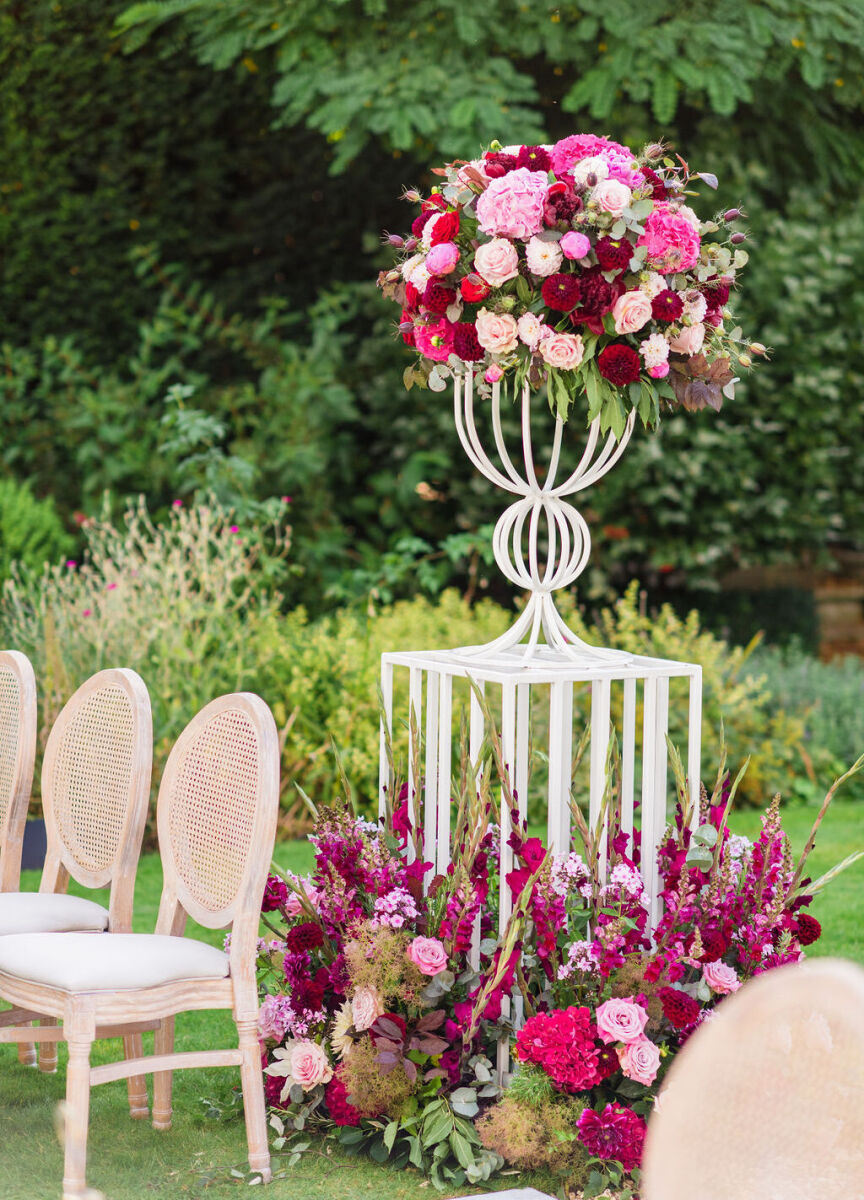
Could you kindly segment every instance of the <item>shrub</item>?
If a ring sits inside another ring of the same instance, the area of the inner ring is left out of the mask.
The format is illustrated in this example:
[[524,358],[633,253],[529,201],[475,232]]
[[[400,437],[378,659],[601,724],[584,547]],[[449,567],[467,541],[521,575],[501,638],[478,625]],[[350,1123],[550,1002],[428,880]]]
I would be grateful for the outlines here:
[[12,562],[16,561],[28,568],[38,568],[72,551],[74,540],[66,531],[56,511],[53,498],[37,499],[27,484],[20,484],[11,479],[0,479],[0,581],[8,575]]

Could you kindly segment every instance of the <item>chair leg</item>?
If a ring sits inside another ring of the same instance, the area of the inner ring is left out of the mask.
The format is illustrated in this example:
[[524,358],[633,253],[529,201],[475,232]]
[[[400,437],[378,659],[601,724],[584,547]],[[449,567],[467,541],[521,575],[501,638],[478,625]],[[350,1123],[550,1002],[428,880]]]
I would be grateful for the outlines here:
[[73,1028],[68,1038],[68,1060],[64,1122],[64,1157],[63,1200],[77,1200],[88,1195],[86,1180],[87,1141],[89,1120],[90,1084],[90,1054],[93,1038],[93,1028]]
[[[171,1127],[172,1117],[172,1094],[173,1072],[155,1072],[153,1076],[153,1103],[152,1124],[156,1130],[166,1130]],[[171,1054],[174,1048],[175,1017],[171,1016],[163,1019],[154,1035],[154,1055]]]
[[[127,1082],[129,1109],[131,1119],[145,1119],[149,1116],[148,1097],[145,1076],[130,1076]],[[124,1053],[125,1059],[143,1058],[143,1043],[142,1034],[129,1034],[123,1038]]]
[[[22,1065],[34,1067],[37,1065],[37,1060],[36,1047],[34,1043],[18,1043],[18,1060]],[[25,1027],[31,1027],[33,1023],[28,1021]]]
[[[57,1068],[57,1042],[47,1041],[39,1044],[39,1070],[44,1073],[55,1073]],[[52,1017],[43,1017],[40,1021],[40,1026],[55,1026],[58,1022]]]
[[272,1174],[268,1142],[265,1098],[260,1049],[256,1022],[242,1021],[237,1023],[241,1060],[241,1075],[248,1148],[248,1157],[250,1168],[260,1172],[264,1183],[272,1181]]

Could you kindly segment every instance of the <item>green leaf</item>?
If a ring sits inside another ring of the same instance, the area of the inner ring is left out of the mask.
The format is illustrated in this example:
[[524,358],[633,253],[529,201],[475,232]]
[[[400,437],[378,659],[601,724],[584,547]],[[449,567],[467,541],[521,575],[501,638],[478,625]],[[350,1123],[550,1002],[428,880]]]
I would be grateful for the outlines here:
[[718,839],[718,830],[712,825],[706,823],[695,830],[692,835],[694,841],[703,846],[708,847],[714,847]]
[[525,277],[520,274],[516,279],[516,290],[519,300],[526,305],[530,303],[532,296],[532,292],[529,284]]
[[466,1137],[459,1130],[454,1130],[450,1136],[450,1147],[461,1167],[466,1168],[473,1165],[474,1161],[474,1156],[471,1145]]
[[393,1146],[397,1135],[399,1131],[399,1125],[397,1121],[391,1120],[385,1128],[383,1136],[383,1141],[388,1151],[392,1151]]

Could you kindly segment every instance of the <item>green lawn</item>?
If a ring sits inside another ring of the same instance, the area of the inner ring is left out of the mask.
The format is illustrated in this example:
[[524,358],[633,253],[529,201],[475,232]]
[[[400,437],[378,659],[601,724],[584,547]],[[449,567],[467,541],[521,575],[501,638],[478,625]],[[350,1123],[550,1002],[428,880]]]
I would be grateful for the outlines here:
[[[218,1197],[246,1184],[229,1176],[231,1167],[244,1165],[245,1139],[242,1118],[214,1119],[206,1116],[201,1097],[228,1102],[238,1074],[228,1069],[182,1072],[175,1075],[175,1116],[172,1130],[157,1134],[148,1123],[128,1120],[124,1083],[100,1086],[92,1091],[89,1182],[110,1200],[174,1197]],[[62,1154],[53,1129],[55,1105],[64,1097],[64,1048],[57,1074],[49,1077],[19,1066],[13,1046],[0,1046],[0,1197],[4,1200],[48,1200],[60,1194]],[[266,1194],[274,1200],[365,1200],[409,1200],[422,1182],[414,1171],[397,1172],[332,1152],[306,1158],[283,1179],[277,1179]],[[864,859],[834,883],[811,910],[823,924],[825,934],[812,953],[841,955],[864,963]],[[864,806],[837,804],[827,817],[811,861],[816,875],[864,844]],[[231,1045],[231,1019],[216,1012],[178,1018],[178,1049]],[[154,929],[162,873],[157,855],[143,857],[136,884],[135,928],[144,932]],[[797,849],[803,845],[816,811],[801,807],[788,809],[783,821]],[[288,843],[278,847],[277,860],[282,867],[304,872],[312,861],[307,843]],[[752,836],[759,826],[756,813],[742,813],[733,822],[737,831]],[[96,1047],[94,1062],[118,1057],[118,1041]],[[191,925],[189,933],[220,945],[222,935]],[[38,874],[26,873],[24,888],[38,887]],[[499,1188],[513,1185],[512,1177],[496,1181]],[[543,1188],[544,1180],[519,1180]]]

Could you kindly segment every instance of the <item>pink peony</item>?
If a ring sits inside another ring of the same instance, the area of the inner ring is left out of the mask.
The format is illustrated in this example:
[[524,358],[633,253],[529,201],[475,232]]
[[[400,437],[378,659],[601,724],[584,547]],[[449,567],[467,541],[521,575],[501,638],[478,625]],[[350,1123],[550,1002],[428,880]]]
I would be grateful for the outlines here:
[[559,246],[565,257],[571,260],[584,258],[590,253],[591,245],[590,241],[586,235],[579,232],[569,231],[561,239]]
[[652,317],[652,301],[643,291],[635,290],[626,292],[617,299],[612,309],[616,332],[620,334],[632,333],[641,329]]
[[609,178],[598,183],[591,195],[591,199],[600,211],[619,216],[630,203],[632,193],[629,187],[614,178]]
[[526,247],[526,261],[529,269],[535,276],[544,277],[557,272],[562,262],[562,252],[557,242],[545,240],[539,237],[532,237]]
[[567,370],[574,369],[580,365],[584,352],[584,348],[581,336],[569,334],[554,333],[540,342],[540,353],[544,360],[550,367]]
[[446,361],[452,351],[454,332],[454,326],[447,319],[442,317],[437,323],[428,325],[417,325],[414,332],[416,348],[426,357],[434,361]]
[[473,258],[476,272],[491,286],[497,287],[517,276],[519,263],[517,251],[512,242],[505,238],[497,238],[478,247]]
[[702,971],[704,980],[715,993],[722,995],[729,994],[739,989],[741,984],[737,974],[734,968],[719,960],[714,962],[703,964]]
[[691,356],[697,354],[703,347],[705,328],[702,323],[683,328],[680,334],[670,340],[670,350]]
[[618,1049],[618,1056],[622,1071],[626,1077],[647,1086],[654,1082],[660,1063],[660,1052],[656,1044],[643,1036]]
[[549,326],[545,325],[539,316],[530,311],[523,314],[517,321],[517,329],[520,340],[533,351],[542,337],[549,336],[552,332]]
[[643,1037],[645,1027],[649,1018],[645,1009],[630,998],[611,999],[598,1006],[596,1013],[596,1023],[600,1037],[607,1044],[616,1042],[631,1043]]
[[361,1032],[371,1027],[375,1020],[386,1011],[383,1001],[375,989],[367,986],[359,989],[351,999],[352,1022],[356,1031]]
[[430,275],[437,276],[447,275],[453,271],[459,261],[460,253],[457,245],[452,242],[444,242],[432,247],[427,255],[425,265]]
[[432,938],[416,937],[409,945],[406,952],[408,958],[418,969],[423,975],[434,976],[445,970],[448,964],[447,956],[443,945],[438,939]]
[[477,338],[482,347],[492,353],[507,353],[513,351],[518,343],[517,322],[510,314],[497,314],[481,308],[477,316],[476,322]]
[[646,222],[644,231],[636,243],[647,247],[647,263],[664,274],[688,270],[698,263],[701,245],[700,237],[689,221],[678,213],[667,202],[657,202]]
[[502,235],[526,240],[544,228],[543,216],[548,185],[547,173],[519,168],[493,180],[477,200],[476,211],[479,227],[483,232],[493,236]]

